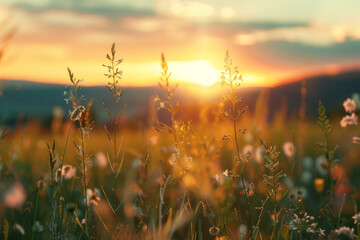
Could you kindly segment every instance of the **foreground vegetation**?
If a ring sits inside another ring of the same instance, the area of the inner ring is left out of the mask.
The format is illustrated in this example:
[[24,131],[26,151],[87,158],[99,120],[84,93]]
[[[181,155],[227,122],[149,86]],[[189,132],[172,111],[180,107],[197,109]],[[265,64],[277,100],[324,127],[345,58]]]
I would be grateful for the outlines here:
[[8,131],[4,130],[1,141],[0,200],[1,239],[357,239],[360,234],[359,228],[360,216],[358,211],[359,197],[357,187],[359,183],[358,150],[356,103],[349,99],[344,102],[345,116],[339,123],[328,118],[324,106],[319,102],[317,123],[305,120],[304,109],[300,109],[300,121],[291,121],[280,111],[270,125],[266,118],[266,111],[260,94],[255,112],[251,117],[236,91],[242,83],[242,77],[227,51],[225,58],[225,66],[220,78],[223,88],[228,89],[228,94],[219,100],[219,104],[202,110],[198,122],[184,122],[176,117],[182,106],[173,100],[173,94],[179,86],[171,83],[171,74],[164,55],[160,58],[162,70],[159,86],[164,93],[153,98],[153,109],[149,115],[149,126],[141,126],[137,132],[122,127],[122,119],[127,107],[121,104],[121,97],[125,90],[120,87],[122,73],[119,69],[123,60],[117,58],[114,44],[104,65],[107,80],[104,84],[113,98],[113,105],[103,107],[109,116],[109,121],[102,127],[93,122],[90,114],[91,102],[81,95],[80,82],[69,68],[70,85],[65,93],[65,100],[69,106],[69,115],[65,117],[60,109],[55,109],[51,129],[46,131],[34,120]]

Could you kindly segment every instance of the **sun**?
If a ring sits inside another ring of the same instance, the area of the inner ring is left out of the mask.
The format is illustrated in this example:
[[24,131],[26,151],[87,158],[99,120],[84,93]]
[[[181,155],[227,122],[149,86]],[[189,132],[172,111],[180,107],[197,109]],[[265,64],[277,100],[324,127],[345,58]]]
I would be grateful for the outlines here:
[[210,86],[219,81],[220,71],[213,67],[210,62],[206,61],[198,60],[200,61],[173,62],[168,62],[169,68],[171,71],[174,79],[185,82],[198,84],[204,86]]

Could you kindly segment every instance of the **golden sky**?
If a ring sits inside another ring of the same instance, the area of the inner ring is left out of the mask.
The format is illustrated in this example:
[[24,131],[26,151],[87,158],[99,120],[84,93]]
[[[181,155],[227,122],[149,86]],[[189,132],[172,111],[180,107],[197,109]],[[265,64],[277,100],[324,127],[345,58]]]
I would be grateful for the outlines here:
[[208,85],[216,82],[223,65],[224,53],[229,49],[234,61],[244,76],[244,85],[274,85],[286,80],[321,73],[334,73],[347,69],[359,68],[360,64],[360,16],[360,2],[356,0],[343,0],[340,5],[337,0],[307,0],[299,1],[277,0],[272,1],[264,0],[249,1],[237,0],[209,0],[205,1],[165,0],[74,0],[0,0],[0,21],[5,21],[1,29],[15,27],[17,31],[0,66],[0,79],[15,79],[68,84],[66,67],[70,67],[78,78],[84,79],[84,85],[100,85],[105,83],[103,63],[112,43],[116,43],[118,57],[125,59],[120,68],[124,71],[122,85],[131,86],[145,86],[157,84],[160,73],[160,56],[163,51],[173,72],[173,81],[183,81]]

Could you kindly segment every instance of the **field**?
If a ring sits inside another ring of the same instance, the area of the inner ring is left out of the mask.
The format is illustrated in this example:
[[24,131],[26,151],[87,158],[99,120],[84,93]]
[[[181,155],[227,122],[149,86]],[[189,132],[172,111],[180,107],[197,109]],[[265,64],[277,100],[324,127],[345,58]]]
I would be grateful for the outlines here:
[[[10,128],[3,128],[1,144],[0,200],[1,239],[357,239],[360,235],[359,190],[359,145],[356,101],[344,98],[344,108],[328,117],[326,107],[320,101],[311,103],[319,108],[317,119],[306,118],[303,99],[297,117],[288,118],[286,104],[279,107],[272,120],[268,119],[269,111],[265,103],[264,93],[259,95],[255,108],[250,110],[244,105],[238,91],[242,86],[242,77],[228,51],[225,55],[223,72],[220,79],[224,96],[215,103],[204,104],[193,121],[180,119],[182,107],[173,97],[179,86],[172,81],[166,58],[162,54],[159,88],[163,93],[150,99],[153,106],[142,125],[131,125],[124,118],[129,110],[122,102],[122,96],[127,90],[121,87],[122,74],[121,69],[122,60],[117,58],[115,44],[106,56],[104,86],[114,101],[102,107],[108,118],[104,125],[93,121],[92,101],[81,94],[81,80],[68,68],[69,85],[65,90],[64,99],[68,104],[69,114],[58,108],[54,108],[50,126],[46,127],[36,120],[21,122]],[[306,86],[301,89],[301,97],[306,97]]]

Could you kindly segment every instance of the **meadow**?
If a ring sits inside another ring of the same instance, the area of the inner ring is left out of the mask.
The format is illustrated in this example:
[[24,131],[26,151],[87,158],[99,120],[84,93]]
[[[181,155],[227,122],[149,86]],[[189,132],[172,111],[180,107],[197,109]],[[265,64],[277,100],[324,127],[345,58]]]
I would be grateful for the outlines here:
[[318,119],[306,119],[304,105],[299,110],[298,117],[288,118],[285,113],[287,108],[281,105],[270,122],[264,96],[259,96],[255,109],[250,110],[243,104],[237,90],[242,87],[242,76],[229,52],[225,54],[223,71],[219,80],[226,94],[215,104],[205,106],[200,110],[196,122],[180,119],[182,107],[172,96],[182,86],[172,82],[171,73],[163,54],[159,63],[162,69],[158,85],[163,93],[148,100],[153,104],[146,124],[130,128],[123,120],[128,108],[122,103],[122,96],[127,90],[121,86],[123,60],[117,56],[114,44],[104,60],[104,87],[113,98],[113,102],[103,106],[109,120],[103,125],[93,121],[91,111],[92,101],[81,94],[81,80],[69,69],[63,73],[69,80],[69,86],[65,89],[64,98],[68,105],[68,112],[64,113],[61,109],[54,109],[50,128],[45,128],[36,120],[27,121],[9,129],[3,128],[0,146],[0,239],[225,239],[358,239],[360,235],[359,190],[359,144],[357,121],[358,105],[354,100],[344,99],[342,111],[329,118],[325,107],[320,101],[312,103],[318,106]]

